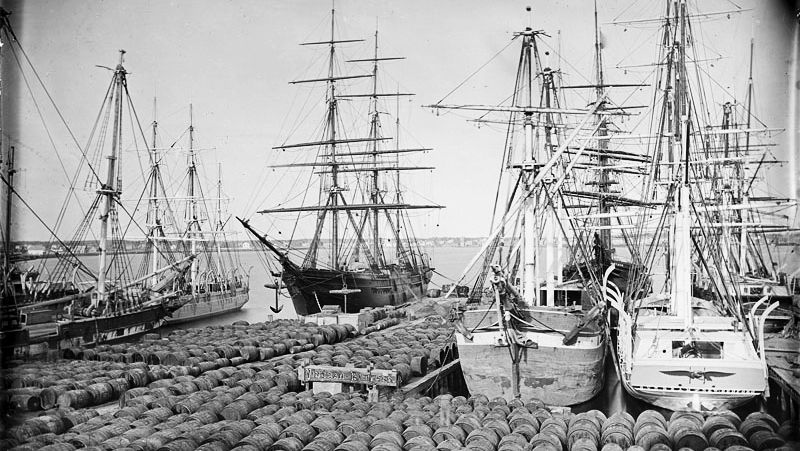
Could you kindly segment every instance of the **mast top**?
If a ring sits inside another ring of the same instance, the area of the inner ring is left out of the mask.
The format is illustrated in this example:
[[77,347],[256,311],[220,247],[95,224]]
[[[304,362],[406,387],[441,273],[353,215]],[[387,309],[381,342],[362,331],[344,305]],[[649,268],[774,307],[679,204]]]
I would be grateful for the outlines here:
[[124,60],[124,56],[126,52],[124,49],[120,49],[119,52],[120,56],[119,57],[119,62],[116,68],[116,71],[119,72],[125,73],[126,72],[123,66]]

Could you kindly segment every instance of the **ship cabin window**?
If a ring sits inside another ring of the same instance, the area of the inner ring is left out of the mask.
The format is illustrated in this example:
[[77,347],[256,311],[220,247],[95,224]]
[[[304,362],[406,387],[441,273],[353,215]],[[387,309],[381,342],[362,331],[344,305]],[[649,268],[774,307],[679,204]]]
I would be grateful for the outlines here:
[[709,341],[685,341],[680,340],[676,341],[672,341],[672,358],[684,358],[691,359],[695,358],[712,359],[721,359],[723,356],[723,342]]
[[761,287],[755,286],[750,286],[752,287],[748,287],[749,293],[747,294],[754,295],[758,295],[762,294],[763,290]]
[[[583,290],[554,290],[555,299],[554,306],[560,306],[581,305]],[[540,301],[541,305],[548,305],[547,290],[542,289],[540,292]]]

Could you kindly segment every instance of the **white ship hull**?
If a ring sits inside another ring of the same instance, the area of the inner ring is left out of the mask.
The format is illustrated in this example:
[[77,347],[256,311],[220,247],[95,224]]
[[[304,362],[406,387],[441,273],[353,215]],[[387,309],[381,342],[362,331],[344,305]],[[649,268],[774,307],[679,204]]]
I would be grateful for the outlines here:
[[193,321],[217,315],[233,312],[241,309],[249,300],[249,290],[246,288],[240,288],[234,292],[228,291],[222,292],[204,293],[194,296],[189,296],[191,299],[166,319],[166,324],[171,325]]

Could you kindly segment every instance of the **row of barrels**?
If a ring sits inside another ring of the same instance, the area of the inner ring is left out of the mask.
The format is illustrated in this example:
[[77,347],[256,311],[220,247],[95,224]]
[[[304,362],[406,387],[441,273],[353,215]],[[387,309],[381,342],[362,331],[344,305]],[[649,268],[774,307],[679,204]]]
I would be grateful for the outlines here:
[[[279,403],[278,394],[300,389],[295,367],[314,358],[318,353],[314,351],[306,351],[295,354],[290,354],[276,361],[243,363],[238,366],[227,366],[207,370],[198,375],[188,374],[159,379],[149,383],[146,387],[130,388],[120,397],[120,410],[116,413],[117,417],[136,417],[154,409],[162,409],[145,416],[159,415],[164,416],[166,408],[174,413],[193,414],[206,410],[211,411],[216,417],[230,420],[241,419],[253,409]],[[53,419],[55,415],[47,415],[46,422],[41,419],[31,420],[20,427],[11,429],[9,436],[18,443],[24,443],[29,449],[52,445],[66,426],[76,424],[74,420],[60,422]],[[416,331],[417,339],[429,342],[450,334],[437,326],[421,327]],[[391,334],[391,339],[377,338],[384,347],[394,345],[401,339],[409,341],[409,331],[401,330]],[[292,401],[288,405],[300,405],[318,410],[321,406],[309,404],[313,401],[306,397],[302,402]],[[72,428],[58,443],[69,442],[69,434],[82,431]],[[254,396],[263,398],[264,406],[254,400]],[[106,432],[99,437],[103,438]]]
[[327,325],[321,326],[296,320],[278,320],[266,323],[248,324],[244,322],[229,325],[175,330],[163,338],[149,334],[140,342],[121,349],[111,346],[100,346],[93,350],[65,350],[65,357],[81,358],[88,360],[110,360],[124,362],[141,362],[159,364],[192,366],[198,363],[219,357],[231,358],[242,357],[249,361],[265,360],[288,353],[295,353],[311,349],[322,344],[330,344],[342,341],[357,334],[355,328],[349,325]]
[[381,333],[363,336],[333,345],[319,346],[310,362],[317,365],[327,365],[343,367],[350,366],[358,368],[372,367],[379,369],[394,369],[398,371],[402,384],[415,376],[421,376],[457,358],[457,348],[453,339],[453,328],[431,322],[423,322],[398,326]]
[[[781,449],[792,432],[790,424],[780,424],[765,413],[752,413],[743,420],[728,410],[704,415],[691,412],[676,412],[668,419],[656,411],[645,411],[636,418],[621,412],[607,417],[597,410],[575,415],[562,411],[553,412],[536,399],[509,401],[477,395],[468,398],[443,395],[433,399],[426,397],[405,397],[398,391],[382,402],[368,402],[359,394],[331,394],[302,391],[295,370],[315,352],[307,351],[268,362],[255,362],[208,371],[197,377],[188,375],[151,383],[144,389],[130,389],[122,398],[117,413],[100,415],[90,409],[65,414],[62,419],[56,415],[31,420],[11,434],[16,443],[0,443],[0,447],[20,450],[43,449],[71,449],[180,450],[187,449],[298,451],[391,451],[454,450],[499,451],[621,449],[644,450],[689,449],[752,450]],[[765,438],[770,431],[774,434],[771,441]]]
[[[69,349],[64,352],[65,357],[79,360],[62,360],[21,364],[8,369],[4,374],[5,389],[0,391],[0,407],[12,411],[34,411],[51,409],[57,406],[79,408],[101,404],[118,398],[127,388],[142,387],[152,381],[186,375],[196,376],[206,371],[247,362],[268,360],[278,356],[311,350],[317,346],[342,341],[354,334],[353,326],[322,326],[296,321],[284,320],[253,325],[218,326],[174,332],[165,339],[149,333],[141,343],[128,346],[116,345],[101,345],[93,349]],[[271,338],[261,340],[266,332]]]
[[[117,398],[128,389],[134,387],[142,387],[153,381],[185,373],[184,369],[159,365],[149,365],[142,363],[121,366],[107,362],[92,362],[96,365],[85,365],[89,362],[79,362],[64,360],[33,365],[37,372],[25,371],[25,378],[37,374],[41,377],[35,383],[21,388],[6,388],[0,392],[0,409],[14,413],[52,409],[58,405],[65,407],[83,407],[101,404]],[[53,373],[59,373],[57,379]]]

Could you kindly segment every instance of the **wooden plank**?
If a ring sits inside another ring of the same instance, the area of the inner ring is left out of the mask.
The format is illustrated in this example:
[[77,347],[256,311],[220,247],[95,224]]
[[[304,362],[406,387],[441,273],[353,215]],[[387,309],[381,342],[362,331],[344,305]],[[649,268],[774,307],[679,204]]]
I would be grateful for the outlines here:
[[429,388],[435,381],[453,371],[460,365],[460,359],[456,359],[441,367],[403,386],[401,389],[405,394],[420,393]]
[[386,386],[397,387],[399,384],[399,377],[396,370],[373,369],[361,368],[341,367],[318,365],[310,365],[306,366],[301,366],[297,369],[299,379],[304,382],[338,382],[342,383]]

